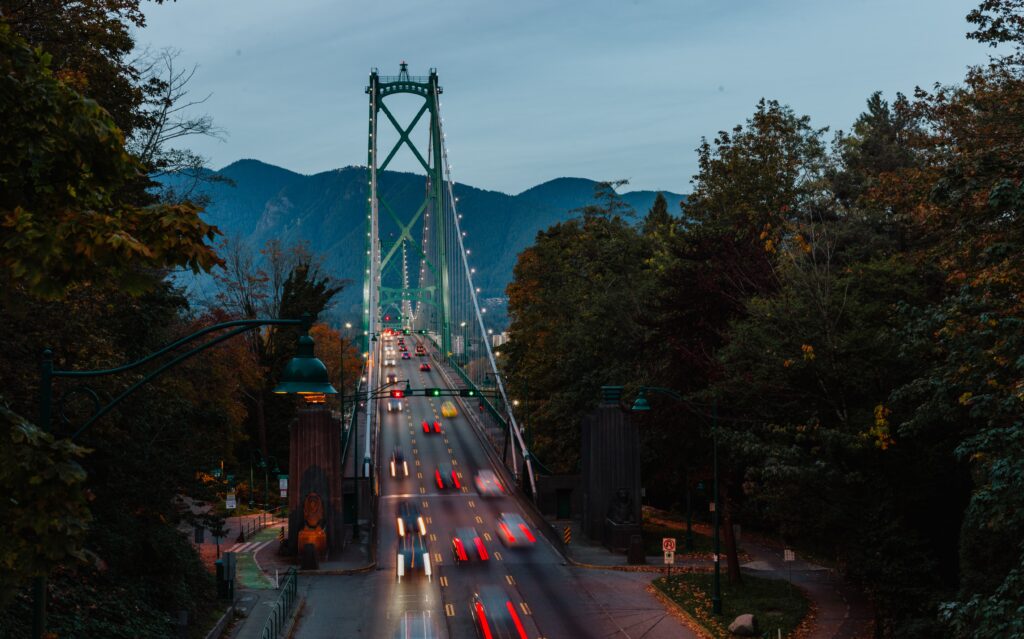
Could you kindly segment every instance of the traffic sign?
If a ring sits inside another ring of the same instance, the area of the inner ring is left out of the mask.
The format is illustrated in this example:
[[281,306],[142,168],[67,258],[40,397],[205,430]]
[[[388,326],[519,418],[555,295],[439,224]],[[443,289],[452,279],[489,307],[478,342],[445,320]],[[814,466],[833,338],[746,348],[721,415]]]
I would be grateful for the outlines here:
[[662,546],[663,552],[670,552],[674,553],[676,550],[676,538],[663,538],[662,542]]
[[226,497],[226,510],[232,510],[236,509],[236,494],[233,492],[229,492]]
[[664,551],[664,565],[670,565],[674,564],[674,551]]
[[784,562],[790,562],[795,561],[795,554],[793,550],[788,548],[784,550]]

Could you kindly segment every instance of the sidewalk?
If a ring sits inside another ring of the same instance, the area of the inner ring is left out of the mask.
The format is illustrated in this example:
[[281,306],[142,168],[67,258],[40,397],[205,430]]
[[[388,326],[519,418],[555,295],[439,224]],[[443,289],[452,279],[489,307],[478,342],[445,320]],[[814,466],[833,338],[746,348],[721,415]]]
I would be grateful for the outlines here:
[[[811,630],[803,639],[865,639],[871,636],[873,618],[870,607],[860,594],[829,569],[798,558],[791,562],[784,562],[784,550],[752,535],[743,535],[740,541],[745,561],[740,568],[759,577],[788,580],[802,589],[810,601],[814,616]],[[629,565],[624,554],[613,553],[602,546],[587,539],[582,534],[580,522],[575,520],[549,520],[548,522],[560,536],[566,526],[570,528],[572,537],[565,550],[572,563],[583,567],[638,572],[665,572],[661,556],[648,556],[646,565]],[[709,571],[713,569],[713,556],[708,553],[690,553],[678,552],[673,569]],[[695,534],[711,535],[710,526],[696,523],[693,527]]]

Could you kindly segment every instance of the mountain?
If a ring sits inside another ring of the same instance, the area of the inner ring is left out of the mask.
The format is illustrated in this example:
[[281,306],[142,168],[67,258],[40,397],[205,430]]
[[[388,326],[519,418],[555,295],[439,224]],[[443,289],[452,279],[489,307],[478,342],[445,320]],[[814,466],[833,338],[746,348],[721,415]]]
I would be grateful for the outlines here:
[[[339,297],[336,313],[345,317],[359,316],[365,253],[365,208],[368,196],[366,167],[348,167],[306,176],[248,158],[229,165],[213,173],[231,180],[201,184],[196,191],[210,198],[203,219],[218,226],[225,236],[241,238],[257,249],[271,238],[290,244],[304,240],[314,252],[323,256],[328,273],[351,282]],[[574,216],[570,211],[591,202],[596,181],[565,177],[554,179],[514,195],[457,184],[454,189],[459,205],[466,244],[473,252],[477,284],[483,297],[503,297],[519,252],[533,243],[537,232]],[[425,182],[422,175],[385,171],[378,176],[380,195],[397,212],[415,211],[424,199]],[[638,220],[651,207],[657,193],[653,191],[634,191],[621,195],[638,213]],[[385,245],[397,235],[397,226],[387,222],[388,213],[381,207],[381,238]],[[168,187],[180,189],[188,187],[186,178],[170,176],[161,180]],[[684,195],[664,192],[672,212],[677,212]]]

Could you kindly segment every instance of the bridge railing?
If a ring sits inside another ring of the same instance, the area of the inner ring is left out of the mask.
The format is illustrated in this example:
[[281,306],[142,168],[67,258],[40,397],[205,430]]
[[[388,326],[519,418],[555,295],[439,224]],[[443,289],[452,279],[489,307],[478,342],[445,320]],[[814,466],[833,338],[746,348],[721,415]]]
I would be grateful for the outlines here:
[[297,599],[297,572],[295,567],[290,567],[280,585],[281,592],[272,607],[271,613],[264,625],[261,634],[261,639],[277,639],[284,630]]

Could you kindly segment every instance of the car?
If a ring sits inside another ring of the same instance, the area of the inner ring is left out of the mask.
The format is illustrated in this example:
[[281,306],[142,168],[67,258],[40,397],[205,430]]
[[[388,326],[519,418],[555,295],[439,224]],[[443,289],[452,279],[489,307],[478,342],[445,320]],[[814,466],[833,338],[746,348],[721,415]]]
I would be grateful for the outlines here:
[[406,360],[412,359],[408,352],[402,352],[401,359]]
[[442,417],[451,418],[457,416],[458,412],[453,402],[449,401],[442,402],[441,411]]
[[504,489],[495,473],[491,470],[480,470],[475,477],[475,482],[478,493],[482,496],[488,497],[495,496],[500,496],[504,493]]
[[417,356],[426,356],[426,352],[425,348],[421,345],[417,346],[415,351]]
[[403,403],[401,399],[389,398],[387,404],[387,412],[402,412],[403,408]]
[[397,382],[397,375],[393,373],[389,373],[386,378],[388,384],[396,384]]
[[466,563],[475,560],[485,561],[489,560],[489,555],[482,539],[474,527],[461,527],[457,528],[452,540],[452,550],[455,563]]
[[404,537],[408,535],[417,535],[425,538],[427,534],[425,521],[419,510],[413,502],[409,501],[404,501],[399,506],[397,522],[398,537]]
[[400,504],[397,519],[398,545],[396,571],[399,581],[405,575],[416,569],[422,569],[429,579],[432,572],[431,564],[426,543],[427,530],[425,522],[417,507],[410,500]]
[[403,344],[399,344],[398,349],[399,347],[399,351],[403,352],[407,352],[407,347]]
[[457,474],[450,465],[438,465],[435,470],[435,482],[439,490],[452,489],[461,489],[461,482]]
[[497,586],[484,586],[477,589],[470,601],[470,612],[479,637],[527,639],[527,633],[517,611],[517,607],[504,590]]
[[396,360],[394,359],[384,359],[384,366],[388,367],[392,367],[396,366]]
[[404,457],[404,453],[400,447],[396,446],[393,450],[390,460],[390,472],[392,477],[409,477],[409,473],[408,464]]
[[419,370],[422,372],[429,372],[431,371],[431,367],[429,363],[424,362],[420,365]]
[[498,527],[497,531],[504,544],[509,547],[515,547],[530,546],[536,542],[535,536],[531,531],[529,527],[521,516],[515,513],[508,513],[502,512],[498,518]]
[[437,433],[441,433],[441,426],[440,422],[435,420],[432,425],[427,421],[422,421],[422,428],[424,433],[428,434],[432,432]]

